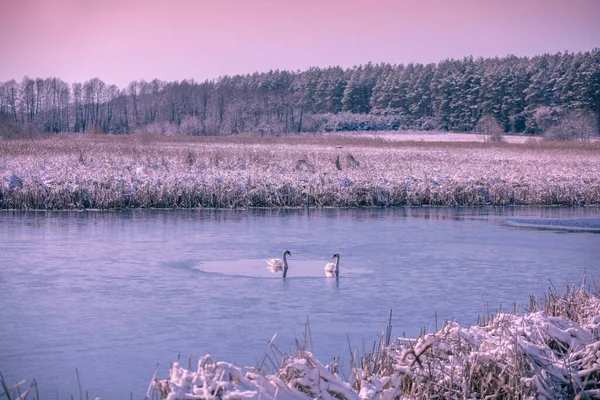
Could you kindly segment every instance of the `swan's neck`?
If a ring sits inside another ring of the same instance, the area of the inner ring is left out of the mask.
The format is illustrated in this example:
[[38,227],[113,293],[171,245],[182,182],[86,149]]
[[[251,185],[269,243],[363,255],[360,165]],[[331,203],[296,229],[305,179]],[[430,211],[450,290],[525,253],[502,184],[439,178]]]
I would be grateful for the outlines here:
[[287,274],[288,269],[288,265],[285,251],[283,254],[283,278],[285,278]]
[[336,261],[335,272],[336,274],[339,273],[339,260],[340,260],[339,256],[336,257]]

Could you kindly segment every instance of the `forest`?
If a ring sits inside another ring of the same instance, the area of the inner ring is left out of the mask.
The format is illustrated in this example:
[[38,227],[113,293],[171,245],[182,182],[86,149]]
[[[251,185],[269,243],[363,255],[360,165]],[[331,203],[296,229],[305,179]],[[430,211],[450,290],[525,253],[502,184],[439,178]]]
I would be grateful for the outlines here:
[[596,133],[600,114],[600,48],[589,52],[546,54],[533,57],[472,58],[451,59],[429,64],[367,64],[345,69],[340,67],[312,68],[305,71],[273,71],[245,75],[223,76],[201,82],[190,80],[167,82],[156,79],[133,81],[125,88],[109,85],[98,78],[71,84],[57,78],[25,78],[0,83],[0,137],[21,137],[41,132],[81,132],[123,134],[146,132],[168,135],[229,135],[242,133],[264,135],[277,135],[304,132],[391,130],[433,130],[472,132],[483,117],[493,118],[503,133],[541,134],[573,115],[582,116],[593,122]]

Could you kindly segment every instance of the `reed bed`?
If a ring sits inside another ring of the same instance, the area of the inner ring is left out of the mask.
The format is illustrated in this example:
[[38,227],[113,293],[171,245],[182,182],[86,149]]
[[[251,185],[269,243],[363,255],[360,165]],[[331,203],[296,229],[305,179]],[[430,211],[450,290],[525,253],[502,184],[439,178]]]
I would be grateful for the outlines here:
[[226,362],[216,362],[206,356],[200,360],[195,371],[173,362],[168,379],[155,379],[153,397],[160,399],[283,399],[296,400],[316,398],[329,400],[440,399],[585,399],[600,398],[600,333],[600,299],[597,291],[593,293],[583,287],[569,289],[561,296],[552,292],[540,302],[532,301],[532,309],[524,315],[501,313],[490,317],[476,326],[462,327],[455,321],[448,321],[439,331],[411,339],[402,338],[391,342],[391,324],[371,352],[359,356],[353,351],[350,379],[343,378],[339,372],[339,358],[325,365],[301,344],[294,355],[283,355],[278,366],[273,361],[279,350],[272,351],[273,356],[267,356],[274,366],[270,372],[265,372],[264,363],[251,369],[244,369]]
[[463,206],[497,205],[600,205],[600,144],[500,143],[391,141],[377,137],[345,136],[308,136],[281,138],[238,137],[188,138],[155,138],[144,134],[130,137],[82,136],[63,136],[42,140],[0,141],[0,209],[45,209],[202,208],[310,207]]

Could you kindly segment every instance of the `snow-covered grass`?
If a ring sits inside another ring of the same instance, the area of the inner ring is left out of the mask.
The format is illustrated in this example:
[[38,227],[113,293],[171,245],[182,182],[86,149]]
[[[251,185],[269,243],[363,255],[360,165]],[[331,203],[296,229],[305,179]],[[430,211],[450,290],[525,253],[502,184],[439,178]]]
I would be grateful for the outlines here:
[[[464,133],[437,131],[400,131],[396,132],[384,131],[368,132],[347,132],[333,133],[330,135],[340,135],[350,137],[358,135],[365,137],[370,137],[377,138],[389,141],[403,141],[426,142],[470,142],[483,143],[489,141],[489,135],[485,135],[476,133]],[[534,143],[544,140],[541,136],[514,134],[506,134],[501,136],[504,142],[517,144]]]
[[176,208],[215,207],[222,208],[327,206],[348,207],[435,205],[439,206],[480,205],[600,205],[600,143],[499,143],[389,140],[375,135],[358,135],[328,134],[284,137],[155,137],[146,135],[118,136],[63,136],[42,140],[0,141],[0,209],[71,209]]
[[154,379],[154,397],[161,399],[317,399],[457,399],[581,399],[600,397],[600,299],[597,292],[586,291],[583,286],[568,290],[559,296],[551,291],[541,302],[532,301],[530,312],[520,315],[516,313],[501,313],[486,319],[476,326],[464,327],[453,321],[446,322],[443,328],[415,339],[401,338],[391,342],[389,328],[373,351],[359,357],[353,352],[350,378],[346,379],[340,374],[337,359],[326,366],[301,344],[294,355],[283,355],[278,365],[273,362],[278,350],[268,357],[274,367],[269,372],[262,365],[252,368],[241,368],[230,363],[213,361],[208,355],[200,360],[195,371],[173,362],[168,379]]
[[9,400],[13,399],[24,400],[30,395],[36,394],[36,398],[39,400],[37,381],[33,379],[28,386],[26,380],[22,380],[18,382],[13,385],[9,385],[4,378],[4,377],[0,371],[0,398],[6,397]]

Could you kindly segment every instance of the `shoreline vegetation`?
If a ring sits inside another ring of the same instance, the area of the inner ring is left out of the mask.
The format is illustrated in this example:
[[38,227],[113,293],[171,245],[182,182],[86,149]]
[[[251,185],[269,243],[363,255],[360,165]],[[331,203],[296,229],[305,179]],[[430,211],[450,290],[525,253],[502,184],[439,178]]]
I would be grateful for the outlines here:
[[600,204],[600,142],[546,142],[511,135],[501,143],[487,143],[482,135],[435,133],[340,133],[271,137],[243,136],[203,137],[180,136],[170,137],[142,134],[124,136],[62,134],[51,138],[32,140],[0,140],[0,209],[33,210],[65,210],[155,208],[163,209],[226,208],[240,209],[257,208],[435,206],[469,206],[550,205],[583,206]]
[[[501,311],[480,318],[477,325],[464,327],[456,321],[446,321],[441,328],[431,333],[422,332],[418,338],[392,337],[392,312],[388,324],[370,350],[363,348],[362,354],[348,342],[350,367],[345,373],[340,356],[333,357],[327,365],[313,355],[310,328],[308,322],[303,337],[296,340],[297,348],[293,353],[283,353],[274,343],[276,335],[268,342],[267,350],[254,367],[241,367],[228,362],[212,360],[208,354],[199,360],[195,370],[190,359],[187,369],[180,365],[179,359],[171,364],[168,378],[157,377],[158,365],[144,399],[149,400],[216,399],[279,400],[303,400],[307,399],[348,400],[434,399],[443,398],[573,399],[582,400],[600,397],[600,293],[597,284],[587,285],[585,280],[579,287],[569,286],[561,293],[552,287],[540,298],[531,297],[527,308],[515,306],[511,313]],[[11,399],[39,398],[37,383],[34,378],[28,386],[25,379],[10,387],[0,373],[0,397]],[[88,392],[83,390],[76,370],[80,399],[89,398]]]
[[569,287],[561,294],[550,288],[542,298],[537,300],[531,296],[528,311],[520,313],[517,306],[511,313],[502,312],[482,318],[476,326],[462,327],[457,321],[446,321],[442,328],[414,339],[401,338],[391,339],[392,316],[378,343],[361,355],[348,344],[351,353],[349,377],[340,368],[340,358],[336,357],[326,366],[311,353],[309,326],[294,354],[283,354],[270,340],[264,358],[253,368],[242,368],[227,362],[216,362],[207,355],[200,359],[196,370],[182,367],[178,362],[172,363],[168,379],[153,378],[152,399],[171,400],[190,398],[205,399],[280,399],[297,400],[313,398],[337,400],[467,398],[587,399],[600,397],[600,366],[598,362],[600,351],[600,301],[598,289],[585,289],[585,283],[578,287]]

